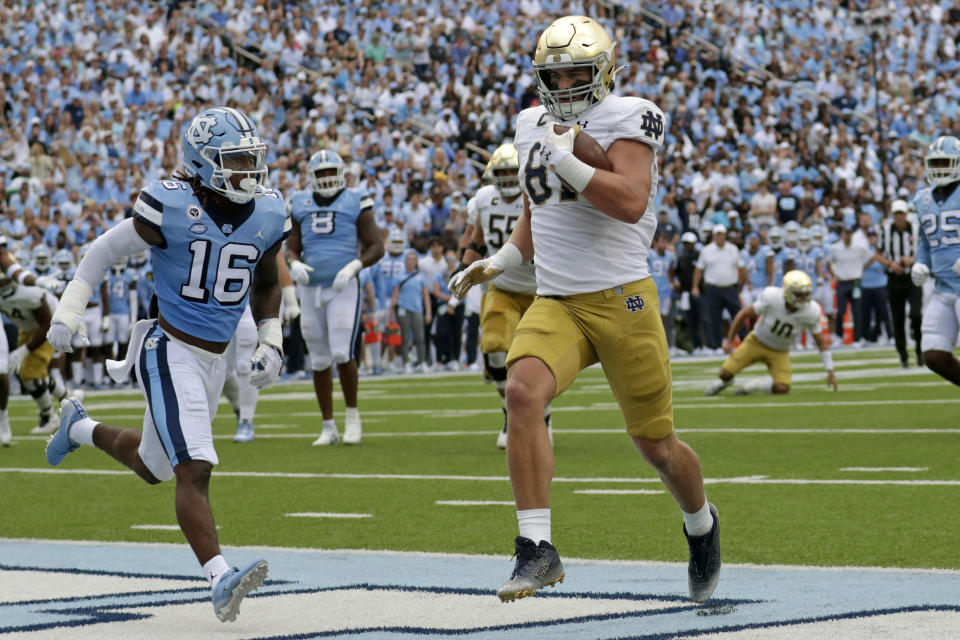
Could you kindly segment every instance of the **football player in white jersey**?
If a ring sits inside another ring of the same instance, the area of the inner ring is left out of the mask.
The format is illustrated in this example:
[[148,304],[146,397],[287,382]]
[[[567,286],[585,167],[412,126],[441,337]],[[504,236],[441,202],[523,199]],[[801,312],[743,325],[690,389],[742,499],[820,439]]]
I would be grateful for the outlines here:
[[[484,378],[493,381],[504,404],[504,423],[496,442],[498,448],[505,449],[507,442],[507,428],[505,394],[507,378],[506,358],[519,320],[533,301],[536,290],[536,278],[533,264],[524,264],[499,276],[495,284],[490,284],[481,309],[481,351],[484,361]],[[486,173],[491,183],[480,188],[468,206],[473,215],[469,220],[472,230],[472,235],[463,257],[463,265],[468,265],[486,256],[490,249],[495,251],[502,248],[523,212],[523,199],[518,177],[519,163],[516,147],[511,143],[505,143],[496,149],[487,164]],[[552,442],[551,415],[548,403],[544,419]]]
[[[720,369],[719,379],[705,390],[705,395],[715,395],[730,385],[738,372],[756,362],[764,362],[772,377],[749,382],[735,391],[735,395],[745,395],[755,391],[777,394],[789,393],[792,379],[789,352],[790,347],[804,330],[809,332],[818,348],[827,374],[827,385],[837,391],[832,355],[820,324],[822,311],[820,305],[812,299],[813,284],[809,274],[799,270],[787,271],[783,278],[783,287],[767,287],[753,304],[742,309],[733,320],[723,344],[724,351],[731,354]],[[734,338],[746,321],[753,321],[754,328],[737,348],[733,350]]]
[[[658,175],[656,152],[664,143],[665,116],[655,104],[644,99],[612,95],[616,73],[615,44],[601,25],[586,16],[567,16],[554,21],[539,38],[533,62],[541,104],[522,111],[517,118],[515,145],[518,151],[525,208],[507,243],[493,256],[476,262],[459,274],[452,288],[460,298],[473,286],[528,263],[536,254],[537,297],[521,319],[507,357],[508,465],[515,497],[520,534],[515,541],[517,562],[512,576],[497,592],[503,602],[534,594],[539,588],[561,581],[566,574],[551,538],[549,491],[555,463],[543,419],[544,407],[573,383],[580,370],[600,361],[619,406],[633,444],[657,472],[681,508],[690,549],[689,586],[691,599],[701,603],[711,597],[719,576],[720,553],[717,511],[706,499],[698,457],[674,432],[668,346],[658,307],[658,297],[647,260],[656,224],[655,200]],[[605,151],[613,170],[594,169],[573,155],[574,141],[580,131],[588,132]],[[571,127],[561,134],[555,130],[555,122]]]

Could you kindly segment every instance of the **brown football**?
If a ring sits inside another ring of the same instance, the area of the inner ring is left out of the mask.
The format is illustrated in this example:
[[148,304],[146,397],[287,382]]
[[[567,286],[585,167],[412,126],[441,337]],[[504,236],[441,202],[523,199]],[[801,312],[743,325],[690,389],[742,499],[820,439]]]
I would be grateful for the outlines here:
[[[591,136],[582,129],[575,139],[573,152],[575,157],[592,167],[608,171],[612,171],[612,166],[603,147]],[[554,124],[554,133],[561,134],[570,128],[564,125]]]

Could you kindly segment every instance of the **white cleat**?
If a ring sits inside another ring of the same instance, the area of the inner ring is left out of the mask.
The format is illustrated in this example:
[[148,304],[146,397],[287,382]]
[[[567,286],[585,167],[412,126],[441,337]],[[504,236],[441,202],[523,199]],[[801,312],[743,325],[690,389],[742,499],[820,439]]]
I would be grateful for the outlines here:
[[47,435],[55,433],[59,427],[59,417],[51,410],[50,414],[46,421],[30,430],[30,435]]
[[9,416],[8,415],[0,419],[0,445],[5,446],[9,446],[12,440],[12,432],[9,420]]
[[706,396],[714,396],[724,389],[727,385],[723,380],[717,380],[714,382],[705,389],[704,394]]
[[347,445],[357,445],[361,443],[362,435],[362,421],[358,418],[355,420],[347,420],[345,423],[345,429],[342,441]]
[[336,428],[329,429],[325,428],[322,431],[320,436],[313,442],[312,446],[331,446],[338,445],[340,442],[339,434]]

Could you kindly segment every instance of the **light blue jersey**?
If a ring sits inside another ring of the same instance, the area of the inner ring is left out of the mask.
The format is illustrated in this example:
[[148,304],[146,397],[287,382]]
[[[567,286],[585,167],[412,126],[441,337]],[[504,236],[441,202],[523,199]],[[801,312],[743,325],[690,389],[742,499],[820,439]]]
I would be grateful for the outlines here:
[[801,249],[795,261],[795,268],[802,270],[808,274],[815,283],[818,278],[817,264],[819,260],[821,263],[824,253],[819,247],[811,247],[805,251]]
[[395,255],[388,253],[377,263],[382,276],[382,285],[383,289],[382,294],[386,300],[392,296],[393,289],[400,281],[403,278],[406,271],[405,264],[405,258],[403,254]]
[[788,271],[786,263],[792,260],[794,269],[799,268],[799,249],[795,247],[789,247],[785,246],[779,251],[774,254],[774,286],[780,287],[782,284],[784,273]]
[[317,203],[312,191],[297,192],[291,198],[290,210],[293,222],[299,224],[301,237],[301,260],[314,269],[310,274],[309,286],[331,287],[338,272],[347,264],[358,257],[359,241],[357,231],[357,221],[361,212],[361,204],[365,194],[358,189],[344,189],[330,204],[322,206]]
[[648,254],[648,262],[651,275],[657,287],[659,297],[671,296],[672,288],[670,278],[670,269],[676,267],[676,257],[671,251],[665,251],[662,256],[655,250],[651,250]]
[[138,273],[138,281],[137,288],[138,302],[141,312],[145,317],[149,309],[151,299],[155,291],[155,284],[154,277],[151,265],[147,264],[139,268]]
[[934,197],[932,188],[926,188],[918,192],[913,201],[920,223],[920,233],[917,256],[918,261],[928,266],[935,279],[935,291],[942,293],[960,294],[960,276],[953,272],[952,266],[960,257],[960,186],[954,188],[944,201],[938,202]]
[[754,288],[760,290],[768,286],[768,276],[766,262],[768,257],[772,254],[772,250],[764,245],[760,245],[756,253],[750,253],[749,248],[745,248],[740,251],[740,255],[745,264],[746,269],[751,283]]
[[418,270],[412,273],[405,273],[396,285],[400,287],[397,304],[398,308],[408,311],[421,313],[424,312],[423,299],[423,289],[427,287],[426,278],[423,273]]
[[197,338],[214,342],[227,342],[233,337],[242,312],[247,304],[255,267],[266,252],[274,247],[289,233],[290,223],[282,196],[274,190],[266,189],[263,196],[237,207],[236,213],[226,214],[214,208],[204,209],[196,197],[190,184],[178,181],[164,180],[151,182],[142,190],[134,207],[134,217],[162,233],[163,244],[151,248],[150,255],[160,314],[175,328]]
[[111,269],[107,277],[110,303],[110,311],[111,315],[115,314],[122,315],[129,315],[130,311],[130,292],[131,286],[137,282],[138,276],[135,270],[127,268],[118,273],[115,269]]
[[384,297],[384,278],[379,266],[379,262],[361,270],[359,274],[361,286],[361,291],[364,298],[364,302],[366,302],[366,284],[371,284],[374,294],[374,310],[386,309],[386,299],[390,296]]

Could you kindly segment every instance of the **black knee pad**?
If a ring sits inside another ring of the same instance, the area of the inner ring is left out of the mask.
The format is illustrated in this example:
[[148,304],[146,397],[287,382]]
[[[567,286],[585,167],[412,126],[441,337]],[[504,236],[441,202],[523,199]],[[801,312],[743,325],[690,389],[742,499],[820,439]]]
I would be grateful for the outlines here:
[[485,369],[488,376],[495,382],[505,382],[507,377],[507,370],[505,362],[505,353],[502,358],[498,355],[504,352],[499,352],[495,354],[483,354]]

